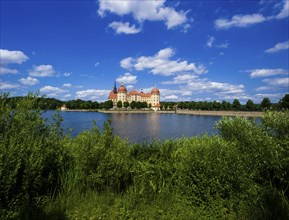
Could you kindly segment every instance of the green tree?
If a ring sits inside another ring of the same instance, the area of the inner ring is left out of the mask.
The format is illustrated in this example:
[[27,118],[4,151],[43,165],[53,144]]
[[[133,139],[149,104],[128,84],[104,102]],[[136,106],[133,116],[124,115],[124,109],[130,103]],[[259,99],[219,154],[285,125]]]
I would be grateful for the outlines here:
[[142,102],[142,108],[147,108],[148,107],[148,103],[146,102]]
[[234,99],[233,104],[233,106],[232,106],[234,110],[240,110],[241,106],[241,105],[238,99]]
[[137,103],[136,101],[136,108],[138,109],[142,108],[142,102],[138,101]]
[[278,108],[283,109],[289,109],[289,94],[287,94],[279,101],[278,106]]
[[122,101],[118,101],[117,104],[117,108],[122,108],[123,104],[122,105]]
[[251,110],[251,111],[255,109],[255,105],[253,101],[249,99],[246,104],[246,108],[247,110]]
[[262,101],[260,105],[261,109],[264,110],[269,109],[272,105],[270,99],[267,97],[265,97]]
[[133,101],[130,103],[130,107],[133,109],[137,108],[136,107],[136,103],[137,102]]
[[126,108],[130,107],[129,106],[129,101],[128,103],[127,101],[123,103],[123,106]]

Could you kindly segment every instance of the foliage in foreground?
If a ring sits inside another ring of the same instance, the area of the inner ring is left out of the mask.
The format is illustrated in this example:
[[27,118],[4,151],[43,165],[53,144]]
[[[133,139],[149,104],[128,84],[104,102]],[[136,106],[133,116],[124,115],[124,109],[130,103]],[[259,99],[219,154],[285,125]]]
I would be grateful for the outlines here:
[[74,138],[62,135],[60,123],[61,119],[56,115],[53,123],[49,125],[42,119],[40,110],[33,110],[36,98],[32,94],[19,103],[13,111],[6,103],[7,96],[1,95],[0,150],[0,218],[5,219],[289,219],[289,112],[265,112],[261,124],[245,118],[225,118],[216,125],[219,132],[219,136],[186,138],[137,145],[113,136],[108,122],[101,133],[96,127],[89,131],[85,131]]

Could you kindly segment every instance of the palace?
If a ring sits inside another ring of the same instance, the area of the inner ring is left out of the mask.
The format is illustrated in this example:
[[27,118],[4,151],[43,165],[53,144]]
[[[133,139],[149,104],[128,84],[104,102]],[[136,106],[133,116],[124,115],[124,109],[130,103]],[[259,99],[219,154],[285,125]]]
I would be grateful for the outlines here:
[[143,102],[147,102],[151,109],[155,111],[160,110],[160,92],[155,85],[154,87],[150,93],[138,92],[135,90],[133,90],[128,93],[127,90],[123,84],[122,82],[121,85],[117,90],[116,86],[116,82],[113,88],[108,97],[108,99],[113,101],[113,105],[116,106],[118,101],[131,103],[132,101],[139,102],[137,101]]

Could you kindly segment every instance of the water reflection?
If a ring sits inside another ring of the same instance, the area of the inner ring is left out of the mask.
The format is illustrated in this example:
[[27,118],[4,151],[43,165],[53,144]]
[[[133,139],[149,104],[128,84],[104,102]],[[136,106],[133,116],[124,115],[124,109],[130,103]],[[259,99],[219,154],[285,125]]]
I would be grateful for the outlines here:
[[125,114],[119,113],[121,114],[112,114],[112,127],[115,135],[118,135],[122,137],[127,138],[130,140],[137,141],[137,142],[142,141],[151,141],[157,139],[158,139],[160,130],[160,114],[156,113],[149,114],[143,113],[145,114]]

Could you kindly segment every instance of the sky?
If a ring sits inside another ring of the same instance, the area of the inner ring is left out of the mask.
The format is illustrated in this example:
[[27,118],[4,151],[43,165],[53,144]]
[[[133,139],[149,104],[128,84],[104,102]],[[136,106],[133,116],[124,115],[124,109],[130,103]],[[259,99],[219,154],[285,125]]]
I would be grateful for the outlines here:
[[118,87],[122,81],[129,91],[133,89],[149,92],[155,85],[160,89],[161,101],[216,101],[239,99],[242,104],[250,99],[259,104],[265,96],[273,102],[278,102],[289,90],[289,0],[250,0],[246,1],[222,0],[209,1],[203,0],[117,0],[59,0],[0,0],[0,93],[9,92],[10,96],[24,96],[31,92],[39,91],[43,95],[63,100],[81,99],[101,102],[106,101],[115,81]]

